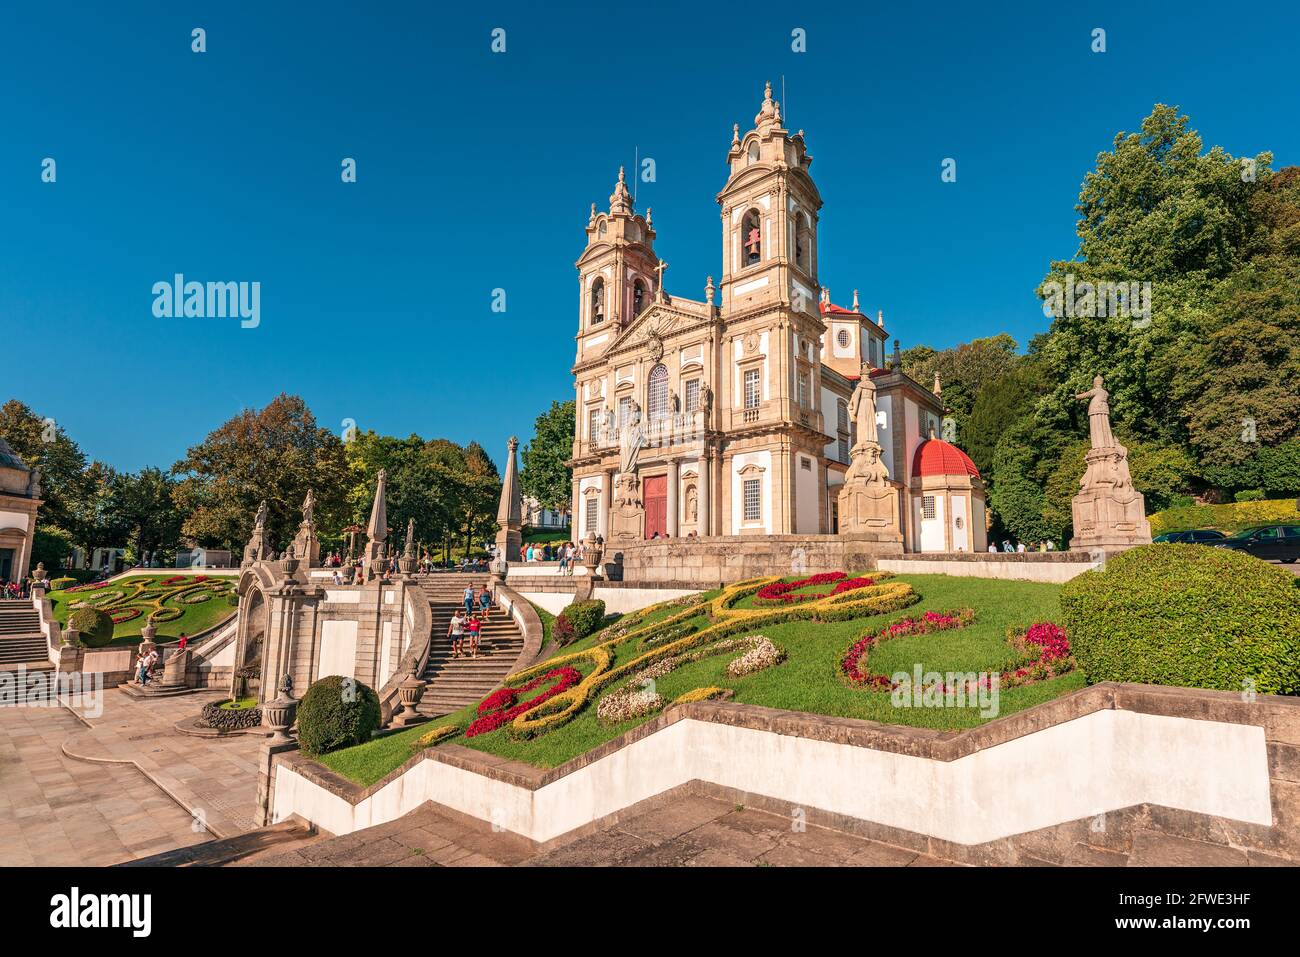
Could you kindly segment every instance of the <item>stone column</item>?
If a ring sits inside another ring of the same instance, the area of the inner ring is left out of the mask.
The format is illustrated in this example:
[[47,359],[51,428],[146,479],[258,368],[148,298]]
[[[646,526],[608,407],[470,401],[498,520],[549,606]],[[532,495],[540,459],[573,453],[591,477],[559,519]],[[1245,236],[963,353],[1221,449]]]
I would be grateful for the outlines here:
[[712,469],[712,457],[710,451],[706,450],[699,460],[699,470],[700,474],[698,498],[699,530],[698,534],[702,537],[712,535],[713,529],[711,510]]
[[667,489],[667,515],[666,532],[673,538],[678,537],[679,533],[678,519],[679,515],[679,463],[675,459],[668,462]]

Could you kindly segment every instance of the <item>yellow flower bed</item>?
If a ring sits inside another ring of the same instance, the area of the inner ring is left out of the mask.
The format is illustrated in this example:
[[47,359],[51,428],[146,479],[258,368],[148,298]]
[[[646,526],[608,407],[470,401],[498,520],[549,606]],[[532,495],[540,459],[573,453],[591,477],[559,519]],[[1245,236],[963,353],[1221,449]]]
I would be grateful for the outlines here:
[[733,689],[711,686],[694,689],[683,694],[674,699],[673,704],[728,698],[733,694]]
[[411,746],[412,754],[433,746],[442,741],[454,736],[463,730],[459,725],[451,724],[434,728],[417,738]]
[[[781,580],[779,576],[750,580],[728,586],[709,604],[691,606],[656,622],[631,629],[609,641],[551,659],[510,676],[507,685],[524,681],[563,665],[569,665],[584,673],[583,681],[519,716],[507,726],[514,737],[529,738],[558,726],[578,713],[600,688],[615,682],[661,658],[758,626],[794,620],[859,618],[899,610],[921,600],[909,584],[892,580],[892,573],[882,572],[872,575],[874,585],[786,607],[738,610],[734,605],[767,584]],[[711,622],[702,629],[656,646],[614,668],[615,649],[668,630],[704,613]]]

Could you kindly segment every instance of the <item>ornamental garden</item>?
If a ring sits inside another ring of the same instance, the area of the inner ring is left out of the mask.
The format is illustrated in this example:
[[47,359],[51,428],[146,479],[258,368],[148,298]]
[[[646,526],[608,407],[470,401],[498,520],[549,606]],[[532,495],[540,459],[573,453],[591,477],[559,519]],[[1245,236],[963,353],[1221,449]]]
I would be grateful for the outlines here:
[[[156,641],[171,641],[184,633],[192,637],[236,615],[237,605],[232,579],[189,575],[166,576],[142,575],[93,584],[77,585],[70,579],[57,579],[48,595],[55,618],[63,625],[80,612],[100,612],[108,617],[112,630],[81,627],[82,643],[93,646],[138,644],[141,639],[141,630],[150,623],[157,629]],[[74,620],[78,625],[98,619],[98,615],[82,615]]]
[[[475,706],[397,733],[317,755],[326,766],[363,785],[370,785],[423,749],[451,742],[541,767],[554,767],[633,728],[677,703],[719,698],[782,709],[942,729],[970,728],[1102,680],[1129,681],[1275,694],[1300,693],[1300,609],[1295,578],[1287,571],[1237,553],[1193,545],[1151,545],[1130,550],[1064,585],[929,575],[839,572],[808,577],[756,579],[658,605],[619,618],[596,618],[594,632],[579,634],[546,660],[517,674]],[[569,634],[568,612],[547,623],[549,637]],[[591,609],[573,608],[574,619],[586,622]]]

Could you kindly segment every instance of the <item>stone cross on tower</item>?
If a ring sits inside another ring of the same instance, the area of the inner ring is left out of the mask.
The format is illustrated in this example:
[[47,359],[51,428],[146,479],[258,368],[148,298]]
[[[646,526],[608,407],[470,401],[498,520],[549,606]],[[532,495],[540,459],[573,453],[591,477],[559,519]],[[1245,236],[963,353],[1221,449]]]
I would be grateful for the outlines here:
[[660,258],[656,266],[657,280],[656,301],[664,301],[665,295],[663,280],[663,274],[667,267],[666,262]]
[[508,441],[508,455],[497,516],[499,529],[496,538],[497,556],[498,562],[502,557],[508,562],[521,560],[522,530],[522,502],[517,473],[516,460],[516,453],[519,443],[518,438],[512,436]]

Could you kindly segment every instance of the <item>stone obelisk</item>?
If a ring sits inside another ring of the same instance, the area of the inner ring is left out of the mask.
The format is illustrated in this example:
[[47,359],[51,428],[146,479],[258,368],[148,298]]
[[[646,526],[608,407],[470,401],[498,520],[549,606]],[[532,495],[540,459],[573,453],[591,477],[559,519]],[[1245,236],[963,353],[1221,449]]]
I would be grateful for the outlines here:
[[1076,395],[1076,399],[1088,402],[1090,448],[1085,457],[1086,470],[1080,484],[1080,492],[1072,500],[1074,537],[1070,540],[1070,549],[1076,551],[1116,551],[1151,542],[1151,529],[1145,515],[1144,496],[1133,487],[1127,460],[1127,449],[1114,438],[1109,421],[1108,393],[1103,387],[1102,376],[1095,376],[1092,389]]
[[851,462],[838,497],[838,529],[841,534],[861,535],[885,545],[885,551],[901,551],[903,540],[900,519],[899,489],[889,479],[878,438],[876,423],[876,388],[870,376],[870,368],[864,364],[858,384],[850,399],[849,412],[858,432],[851,454]]
[[503,559],[508,562],[516,562],[521,560],[522,499],[518,481],[516,462],[516,453],[519,443],[518,438],[512,436],[508,441],[508,456],[497,517],[499,528],[495,541],[497,549],[497,560]]
[[367,528],[368,541],[363,561],[366,580],[382,578],[387,555],[386,550],[387,528],[386,499],[386,470],[380,469],[378,474],[376,491]]

